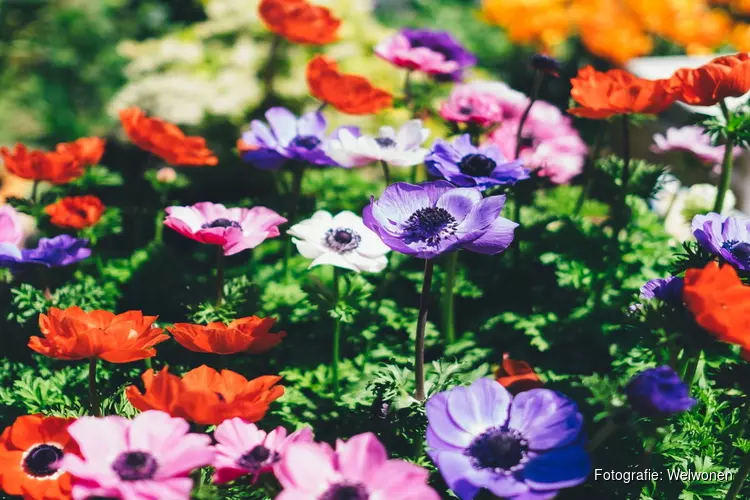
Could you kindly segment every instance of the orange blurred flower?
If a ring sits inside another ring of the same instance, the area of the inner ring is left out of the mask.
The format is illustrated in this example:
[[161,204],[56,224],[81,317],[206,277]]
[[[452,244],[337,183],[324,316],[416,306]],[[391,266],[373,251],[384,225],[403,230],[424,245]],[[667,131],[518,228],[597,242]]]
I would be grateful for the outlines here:
[[62,198],[55,203],[48,205],[45,209],[45,213],[50,216],[50,222],[56,226],[77,229],[82,229],[93,226],[100,220],[105,208],[104,204],[98,197],[91,195],[75,196]]
[[727,97],[739,97],[750,91],[750,55],[743,53],[719,57],[702,66],[694,69],[684,68],[675,72],[669,81],[669,88],[676,99],[688,104],[706,106],[714,105]]
[[259,7],[259,15],[271,31],[278,35],[283,37],[292,42],[305,44],[320,45],[331,43],[337,40],[337,31],[342,21],[335,17],[328,8],[309,4],[306,0],[262,0]]
[[161,329],[152,326],[157,316],[145,316],[139,311],[131,311],[117,315],[107,311],[95,310],[88,313],[76,306],[63,310],[52,308],[45,314],[40,315],[39,324],[43,337],[31,336],[28,346],[33,350],[48,357],[65,360],[75,360],[91,358],[97,358],[114,363],[125,363],[152,357],[157,353],[153,347],[169,338]]
[[658,114],[671,105],[674,99],[668,94],[665,80],[652,81],[639,78],[623,70],[615,69],[603,73],[595,70],[590,65],[580,69],[577,76],[571,80],[572,87],[570,96],[581,106],[567,110],[572,114],[586,118],[599,119],[605,119],[618,114],[640,113],[645,114]]
[[212,151],[206,147],[206,141],[202,137],[192,136],[186,136],[180,128],[173,124],[157,118],[148,118],[140,108],[134,107],[120,111],[120,119],[123,127],[130,140],[139,147],[158,156],[170,164],[175,165],[189,166],[218,165],[218,160]]
[[81,138],[75,141],[67,143],[61,143],[57,145],[56,150],[59,153],[66,153],[70,154],[76,158],[80,164],[86,166],[98,164],[103,156],[106,143],[104,139],[97,137]]
[[504,353],[502,365],[495,370],[496,380],[513,394],[517,394],[521,392],[536,388],[541,388],[543,384],[539,377],[531,366],[527,362],[518,360],[511,359],[508,353]]
[[307,68],[307,79],[311,94],[323,102],[331,105],[340,111],[350,114],[357,115],[371,114],[392,106],[393,98],[389,92],[375,87],[364,77],[340,73],[336,61],[326,56],[318,55],[309,62]]
[[739,345],[746,349],[750,349],[750,288],[742,283],[733,267],[729,265],[725,265],[720,268],[716,263],[712,262],[702,269],[691,269],[686,272],[683,295],[683,300],[699,325],[721,341]]
[[67,427],[76,420],[56,417],[46,417],[39,414],[18,417],[12,425],[6,428],[0,436],[0,490],[15,496],[21,496],[28,500],[59,500],[71,498],[71,476],[59,469],[57,462],[62,458],[64,453],[78,453],[78,447],[68,434]]
[[37,150],[29,150],[22,144],[16,144],[12,151],[4,147],[0,148],[0,152],[6,168],[10,173],[22,178],[37,181],[45,181],[55,184],[64,184],[76,179],[84,173],[83,165],[71,154],[66,152],[45,152]]
[[263,376],[249,381],[240,374],[227,370],[217,371],[207,366],[203,365],[180,377],[169,373],[166,367],[156,374],[153,370],[147,370],[142,376],[145,389],[144,394],[134,385],[126,388],[126,395],[131,404],[140,411],[155,409],[166,412],[175,417],[180,417],[195,423],[205,425],[218,424],[227,419],[239,417],[248,422],[256,422],[264,417],[271,403],[283,395],[285,389],[277,384],[282,378],[278,376]]
[[262,353],[267,351],[278,344],[286,336],[286,332],[273,333],[269,331],[277,321],[272,318],[260,318],[256,316],[252,316],[235,320],[226,325],[221,322],[212,322],[205,326],[185,323],[177,323],[167,328],[177,342],[190,351],[219,354],[232,354],[246,351],[253,354]]

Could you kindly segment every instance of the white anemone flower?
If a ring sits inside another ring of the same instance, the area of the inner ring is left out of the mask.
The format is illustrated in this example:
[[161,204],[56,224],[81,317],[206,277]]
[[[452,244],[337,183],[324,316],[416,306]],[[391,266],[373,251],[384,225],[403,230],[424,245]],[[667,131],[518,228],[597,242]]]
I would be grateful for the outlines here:
[[422,163],[429,150],[421,147],[431,132],[422,126],[421,120],[409,120],[398,131],[388,126],[381,127],[377,137],[365,136],[356,137],[348,131],[342,130],[337,140],[330,141],[327,147],[327,155],[343,167],[352,167],[361,166],[378,161],[382,161],[395,166],[407,167]]
[[375,233],[364,225],[362,218],[350,211],[344,211],[333,217],[329,212],[321,210],[314,213],[312,217],[292,226],[287,232],[294,237],[292,241],[303,256],[313,260],[309,267],[328,264],[357,272],[380,272],[387,266],[387,255],[390,250]]

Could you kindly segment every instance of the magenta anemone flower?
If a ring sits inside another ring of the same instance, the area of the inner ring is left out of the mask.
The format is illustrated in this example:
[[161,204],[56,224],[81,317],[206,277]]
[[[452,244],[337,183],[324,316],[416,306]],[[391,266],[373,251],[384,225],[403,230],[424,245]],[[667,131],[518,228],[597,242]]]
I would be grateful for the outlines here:
[[82,458],[73,454],[65,454],[61,466],[73,476],[73,486],[72,495],[74,499],[85,499],[95,497],[126,499],[188,500],[193,486],[193,481],[189,475],[192,470],[211,464],[214,453],[209,435],[189,433],[189,424],[181,418],[172,418],[166,413],[152,410],[141,413],[131,421],[115,415],[103,418],[82,417],[69,426],[69,433],[79,446]]
[[354,436],[347,441],[337,440],[335,451],[326,443],[295,443],[287,449],[276,471],[276,475],[284,489],[275,500],[332,500],[336,499],[361,500],[385,499],[392,500],[439,500],[439,496],[427,483],[429,475],[427,470],[417,465],[401,460],[389,459],[385,448],[371,432]]
[[364,209],[363,218],[365,225],[374,231],[388,247],[401,253],[427,259],[452,251],[462,249],[484,254],[496,254],[505,250],[513,240],[514,229],[519,225],[500,216],[506,196],[491,196],[484,198],[478,188],[457,188],[450,183],[442,180],[417,185],[398,183],[388,186],[378,201],[373,197],[370,204]]
[[481,126],[487,126],[515,118],[519,118],[528,104],[529,98],[500,81],[476,81],[467,84],[455,85],[448,99],[441,104],[439,112],[445,120],[460,123],[475,123]]
[[225,483],[246,475],[252,475],[255,480],[260,474],[273,470],[283,456],[289,445],[298,442],[313,442],[313,434],[310,428],[306,427],[288,435],[286,429],[280,426],[268,433],[257,428],[255,424],[246,422],[239,417],[223,421],[214,432],[214,438],[218,443],[215,447],[216,454],[213,465],[215,469],[214,482],[218,484]]
[[247,249],[255,248],[268,238],[276,237],[280,235],[278,226],[288,221],[274,211],[265,207],[241,208],[227,208],[223,205],[209,202],[201,202],[191,206],[175,206],[166,208],[167,216],[163,222],[166,226],[189,238],[203,243],[223,246],[225,256],[233,255]]

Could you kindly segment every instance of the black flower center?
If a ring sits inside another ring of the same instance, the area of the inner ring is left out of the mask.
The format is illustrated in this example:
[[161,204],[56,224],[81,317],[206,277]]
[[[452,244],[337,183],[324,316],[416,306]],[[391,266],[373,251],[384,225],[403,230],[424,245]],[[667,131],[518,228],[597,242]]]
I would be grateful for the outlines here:
[[344,253],[349,252],[357,248],[361,241],[361,236],[355,231],[349,228],[334,228],[327,230],[325,237],[326,245],[330,248],[339,253]]
[[534,138],[530,136],[522,136],[520,141],[522,149],[523,148],[529,148],[534,146]]
[[127,481],[150,480],[155,474],[158,467],[156,460],[151,454],[141,451],[128,451],[120,454],[112,464],[112,468],[122,480]]
[[437,207],[425,207],[417,210],[409,217],[404,225],[404,239],[405,243],[424,242],[431,246],[437,246],[443,238],[454,234],[458,225],[457,221],[448,211],[443,208]]
[[280,454],[273,452],[263,445],[257,445],[240,457],[237,461],[237,465],[245,469],[253,471],[258,471],[265,465],[275,463],[280,459]]
[[290,145],[294,147],[302,148],[308,150],[312,150],[318,147],[321,143],[321,141],[318,137],[310,135],[306,135],[304,136],[297,136],[291,141]]
[[238,222],[224,218],[220,218],[208,223],[204,224],[201,226],[203,229],[210,228],[230,228],[228,227],[242,228]]
[[475,177],[488,177],[496,167],[496,162],[484,155],[480,154],[470,154],[463,157],[458,164],[459,170],[464,174]]
[[58,469],[57,463],[63,456],[63,452],[61,448],[55,445],[41,444],[30,449],[23,461],[23,468],[26,473],[35,477],[47,477],[56,473]]
[[459,112],[464,115],[468,115],[472,113],[473,109],[472,107],[468,105],[464,105],[459,108]]
[[726,249],[739,261],[743,263],[750,263],[750,243],[744,242],[740,242],[736,240],[725,241],[722,246]]
[[526,453],[528,449],[528,444],[518,431],[496,427],[488,430],[474,439],[465,452],[472,460],[473,466],[478,469],[491,469],[497,472],[514,472],[526,459]]
[[333,485],[320,496],[318,500],[367,500],[369,496],[366,489],[363,485],[355,483],[354,484],[346,483],[339,483]]
[[394,148],[396,145],[396,141],[388,137],[378,137],[374,139],[376,143],[380,146],[384,148]]

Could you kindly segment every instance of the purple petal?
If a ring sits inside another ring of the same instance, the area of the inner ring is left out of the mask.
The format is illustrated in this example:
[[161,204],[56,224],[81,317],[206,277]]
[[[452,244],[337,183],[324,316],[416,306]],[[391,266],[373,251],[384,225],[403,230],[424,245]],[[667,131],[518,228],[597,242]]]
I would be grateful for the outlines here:
[[500,217],[493,222],[486,230],[482,236],[472,241],[463,244],[463,248],[470,251],[483,254],[493,255],[501,252],[508,248],[513,240],[514,230],[519,225],[507,219]]
[[279,147],[279,143],[278,141],[266,124],[259,120],[253,120],[249,126],[254,137],[254,142],[248,142],[248,144],[265,146],[269,148],[275,149]]
[[510,410],[509,428],[518,430],[529,443],[530,449],[536,451],[549,449],[567,445],[576,440],[582,432],[583,418],[574,402],[568,398],[548,389],[533,389],[516,395]]
[[456,188],[449,191],[442,195],[435,206],[445,209],[456,219],[459,224],[464,221],[476,205],[483,200],[481,192],[477,189]]
[[297,119],[295,115],[285,108],[281,107],[275,107],[268,110],[265,114],[267,120],[275,136],[280,144],[286,146],[298,135],[297,130]]
[[315,112],[307,113],[300,117],[300,119],[297,125],[299,135],[305,136],[309,135],[321,138],[323,137],[327,124],[324,115],[320,112]]
[[491,196],[483,199],[475,205],[472,211],[461,224],[457,227],[457,234],[462,235],[470,235],[475,232],[479,235],[499,218],[506,199],[504,194],[499,196]]
[[465,134],[460,136],[453,141],[453,146],[458,155],[457,161],[459,161],[465,156],[471,154],[476,154],[479,150],[472,143],[470,134]]
[[399,182],[388,186],[383,194],[372,206],[372,215],[378,223],[380,227],[390,233],[397,232],[400,224],[404,222],[416,211],[421,208],[425,208],[434,204],[431,200],[429,194],[423,185],[415,185]]
[[462,500],[470,500],[474,498],[481,488],[490,481],[490,474],[485,470],[479,470],[474,468],[471,464],[470,458],[461,453],[447,452],[438,452],[431,455],[445,481],[453,492]]
[[257,168],[265,170],[276,170],[282,167],[288,160],[288,159],[272,149],[260,148],[260,149],[245,151],[242,155],[242,159],[252,164]]
[[445,193],[456,188],[453,184],[443,180],[437,180],[439,181],[424,182],[418,186],[422,188],[429,198],[429,206],[435,206],[440,197]]
[[578,485],[585,482],[591,470],[591,464],[590,457],[582,446],[575,445],[557,449],[541,454],[531,460],[524,469],[525,482],[535,490],[557,490]]
[[428,426],[437,437],[442,441],[456,447],[465,448],[471,443],[473,436],[461,429],[451,417],[448,410],[448,393],[444,392],[435,395],[429,399],[426,405],[426,411],[428,422]]

